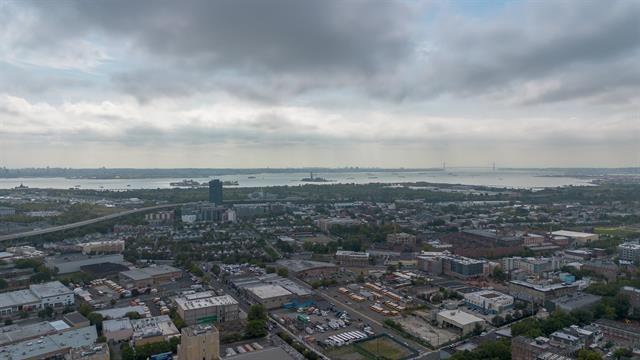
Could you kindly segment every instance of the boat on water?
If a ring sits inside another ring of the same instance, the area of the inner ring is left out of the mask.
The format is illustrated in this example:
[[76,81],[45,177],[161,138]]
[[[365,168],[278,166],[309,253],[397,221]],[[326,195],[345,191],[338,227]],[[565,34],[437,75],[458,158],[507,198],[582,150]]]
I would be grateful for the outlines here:
[[175,187],[199,187],[203,185],[194,180],[190,179],[184,179],[184,180],[177,182],[172,182],[171,181],[170,186]]
[[310,177],[301,179],[302,182],[308,182],[319,183],[330,182],[333,180],[329,180],[321,177],[314,177],[314,176],[313,172],[310,172]]
[[248,176],[248,179],[256,179],[256,176]]
[[233,180],[229,181],[223,181],[223,185],[230,186],[238,186],[239,184],[240,183],[236,180]]

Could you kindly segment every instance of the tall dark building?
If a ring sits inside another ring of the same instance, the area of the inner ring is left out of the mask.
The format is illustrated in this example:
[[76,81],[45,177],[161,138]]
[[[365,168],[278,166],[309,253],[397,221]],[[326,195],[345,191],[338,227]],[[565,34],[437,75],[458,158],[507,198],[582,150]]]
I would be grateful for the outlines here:
[[214,179],[209,182],[209,202],[213,203],[217,205],[222,205],[223,203],[223,182],[217,179]]

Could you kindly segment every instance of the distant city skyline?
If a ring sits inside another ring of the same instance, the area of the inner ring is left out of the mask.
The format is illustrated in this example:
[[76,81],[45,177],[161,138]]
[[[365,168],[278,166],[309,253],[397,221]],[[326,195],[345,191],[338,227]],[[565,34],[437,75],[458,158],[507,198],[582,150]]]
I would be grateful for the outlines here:
[[253,1],[117,1],[2,2],[0,13],[0,167],[146,168],[371,167],[440,167],[445,160],[448,166],[516,167],[639,167],[640,155],[640,2],[534,1],[328,1],[302,2],[295,0]]

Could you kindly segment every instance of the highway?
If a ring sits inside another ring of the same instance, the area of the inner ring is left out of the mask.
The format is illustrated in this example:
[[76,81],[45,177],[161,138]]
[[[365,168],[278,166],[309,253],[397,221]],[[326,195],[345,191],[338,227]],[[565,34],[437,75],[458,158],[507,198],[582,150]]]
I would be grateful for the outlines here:
[[92,224],[125,216],[138,213],[185,205],[179,202],[178,204],[167,204],[129,210],[91,219],[64,225],[56,226],[19,233],[0,236],[0,242],[7,241],[34,236],[72,229]]

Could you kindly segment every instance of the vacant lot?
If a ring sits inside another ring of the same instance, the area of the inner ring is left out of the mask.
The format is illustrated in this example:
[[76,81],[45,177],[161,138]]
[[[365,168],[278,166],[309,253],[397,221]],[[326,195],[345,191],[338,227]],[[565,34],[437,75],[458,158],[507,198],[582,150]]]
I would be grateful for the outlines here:
[[350,346],[345,346],[337,348],[334,348],[330,350],[325,352],[330,359],[339,360],[366,360],[369,358],[364,355],[358,352],[358,349],[354,348],[356,347],[352,345]]
[[398,320],[405,330],[411,334],[426,340],[432,345],[437,346],[456,339],[458,335],[450,331],[433,326],[424,319],[413,315],[411,315]]
[[375,358],[382,358],[394,360],[404,359],[412,354],[412,350],[386,337],[383,336],[357,343],[356,346],[364,350]]

